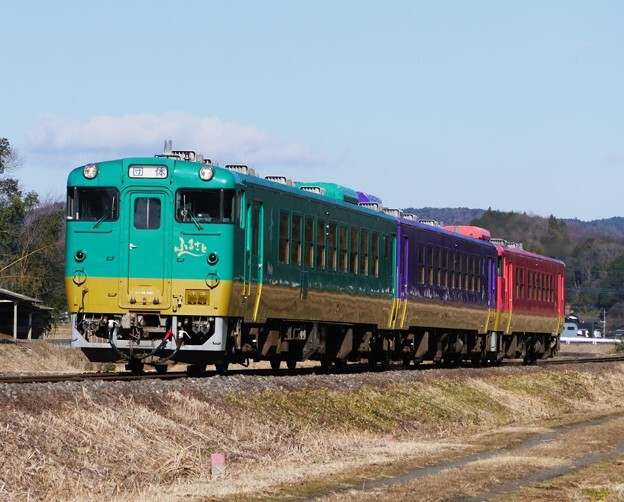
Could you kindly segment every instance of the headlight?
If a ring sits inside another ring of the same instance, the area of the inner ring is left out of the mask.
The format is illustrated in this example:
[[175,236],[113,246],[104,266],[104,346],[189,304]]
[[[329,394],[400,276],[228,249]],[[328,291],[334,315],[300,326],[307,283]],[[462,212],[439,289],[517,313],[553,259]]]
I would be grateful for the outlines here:
[[206,181],[210,181],[213,177],[214,175],[214,171],[213,167],[209,166],[204,166],[200,168],[199,172],[199,176],[202,180]]
[[98,173],[98,169],[97,165],[93,164],[88,164],[84,166],[83,173],[86,179],[92,179],[96,177]]

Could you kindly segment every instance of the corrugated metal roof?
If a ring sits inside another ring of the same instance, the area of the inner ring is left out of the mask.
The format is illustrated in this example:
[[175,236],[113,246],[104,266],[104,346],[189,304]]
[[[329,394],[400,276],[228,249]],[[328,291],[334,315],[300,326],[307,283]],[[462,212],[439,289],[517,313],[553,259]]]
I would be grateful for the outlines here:
[[32,303],[41,303],[41,300],[36,299],[1,288],[0,289],[0,297],[6,297],[13,300],[19,300]]

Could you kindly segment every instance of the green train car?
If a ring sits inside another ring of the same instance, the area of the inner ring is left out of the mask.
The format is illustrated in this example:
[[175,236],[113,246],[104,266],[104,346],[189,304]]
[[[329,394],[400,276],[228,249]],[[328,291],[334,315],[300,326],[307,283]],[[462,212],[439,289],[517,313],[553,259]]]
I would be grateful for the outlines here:
[[358,205],[351,190],[332,184],[293,184],[283,178],[261,179],[244,166],[218,167],[189,151],[170,152],[155,157],[128,158],[86,165],[73,170],[68,177],[67,206],[66,280],[68,308],[72,316],[72,346],[81,348],[91,361],[125,361],[135,373],[148,363],[163,372],[171,362],[188,363],[190,373],[201,374],[210,363],[223,373],[229,364],[268,359],[274,369],[284,360],[292,370],[298,361],[316,359],[327,367],[363,357],[371,362],[387,362],[396,342],[392,335],[396,300],[396,218]]

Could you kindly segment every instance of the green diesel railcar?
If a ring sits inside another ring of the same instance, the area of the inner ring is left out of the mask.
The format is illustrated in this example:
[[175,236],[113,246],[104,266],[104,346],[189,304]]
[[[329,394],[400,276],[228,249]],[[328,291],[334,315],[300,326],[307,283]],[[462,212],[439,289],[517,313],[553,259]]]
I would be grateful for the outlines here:
[[357,205],[350,190],[333,184],[301,183],[295,186],[284,179],[265,180],[252,175],[245,166],[218,167],[198,160],[193,152],[175,152],[154,158],[130,158],[83,166],[72,171],[68,179],[66,277],[68,308],[72,314],[73,346],[80,347],[92,361],[128,360],[132,370],[139,371],[146,362],[163,371],[170,361],[190,363],[193,371],[201,372],[207,363],[224,370],[229,362],[269,359],[276,368],[284,359],[292,369],[298,360],[317,359],[328,365],[363,356],[372,361],[374,354],[389,353],[392,337],[378,335],[391,327],[396,297],[396,265],[395,260],[396,218]]

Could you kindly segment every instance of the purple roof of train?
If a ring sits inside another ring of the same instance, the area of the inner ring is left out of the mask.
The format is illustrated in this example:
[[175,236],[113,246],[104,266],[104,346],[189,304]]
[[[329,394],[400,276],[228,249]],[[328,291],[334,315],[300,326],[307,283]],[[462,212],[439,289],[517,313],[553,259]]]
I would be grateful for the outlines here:
[[358,198],[358,202],[363,202],[376,203],[382,205],[382,199],[378,197],[373,195],[367,194],[363,192],[357,191]]

